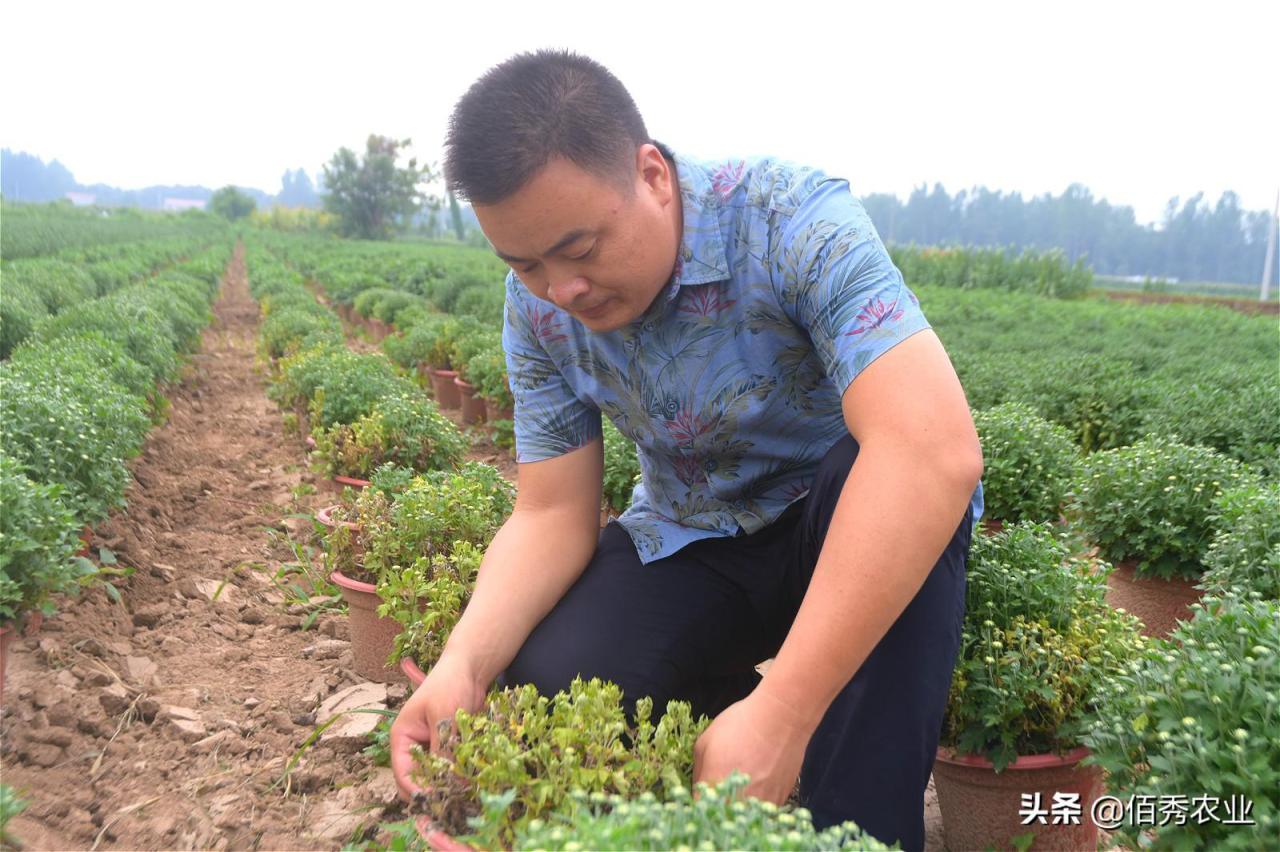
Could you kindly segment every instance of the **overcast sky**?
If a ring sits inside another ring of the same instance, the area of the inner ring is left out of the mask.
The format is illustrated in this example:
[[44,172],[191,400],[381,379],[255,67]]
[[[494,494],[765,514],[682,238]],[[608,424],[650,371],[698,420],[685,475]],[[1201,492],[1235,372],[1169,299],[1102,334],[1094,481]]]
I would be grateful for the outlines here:
[[369,132],[412,138],[420,159],[437,162],[451,106],[480,73],[516,52],[541,47],[570,47],[605,63],[630,89],[653,135],[685,153],[706,157],[768,153],[818,165],[848,178],[857,193],[890,192],[905,197],[915,186],[942,182],[950,192],[976,185],[1033,196],[1083,182],[1098,197],[1134,208],[1140,222],[1157,221],[1168,199],[1203,191],[1210,202],[1232,188],[1249,209],[1271,209],[1279,183],[1280,2],[919,2],[831,3],[587,2],[456,0],[330,4],[271,2],[19,2],[0,12],[1,145],[63,162],[81,183],[241,185],[278,193],[283,170],[301,167],[314,174],[340,146],[360,148]]

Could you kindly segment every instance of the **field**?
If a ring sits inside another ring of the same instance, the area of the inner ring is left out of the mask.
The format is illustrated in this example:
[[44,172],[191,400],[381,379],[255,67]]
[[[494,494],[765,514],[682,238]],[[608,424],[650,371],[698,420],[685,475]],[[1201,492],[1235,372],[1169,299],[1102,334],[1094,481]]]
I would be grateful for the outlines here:
[[[1095,286],[1104,290],[1115,290],[1162,294],[1195,296],[1258,301],[1261,288],[1255,284],[1250,285],[1230,282],[1196,281],[1184,281],[1172,282],[1155,279],[1139,282],[1132,282],[1116,276],[1095,275]],[[1280,300],[1279,288],[1273,286],[1267,300],[1274,301]]]
[[[0,476],[4,505],[0,621],[7,623],[0,757],[4,771],[6,834],[30,848],[336,849],[415,836],[386,762],[386,723],[412,690],[403,660],[428,670],[468,597],[481,552],[511,510],[515,489],[511,400],[501,342],[504,265],[486,251],[447,243],[358,242],[222,222],[208,215],[88,217],[77,211],[6,206],[0,330]],[[1113,761],[1106,768],[1116,791],[1250,796],[1256,825],[1224,835],[1202,827],[1163,840],[1249,848],[1275,832],[1280,759],[1280,621],[1280,343],[1275,320],[1210,304],[1135,304],[1089,298],[1090,276],[1050,258],[921,251],[894,256],[956,367],[984,443],[988,519],[974,553],[972,595],[982,594],[984,565],[1028,573],[1013,588],[1065,582],[1094,617],[1110,566],[1202,584],[1229,603],[1204,607],[1176,638],[1095,646],[1075,670],[1036,669],[1033,699],[1062,714],[1074,680],[1100,684],[1076,734]],[[989,722],[1016,703],[1027,660],[981,652],[966,682],[989,676],[1006,698],[975,713],[958,691],[944,733],[998,760],[1042,744],[1039,728]],[[603,520],[626,510],[639,472],[635,446],[607,422]],[[348,579],[367,581],[391,634],[370,652]],[[1035,626],[1042,649],[1085,640],[1074,611]],[[1156,748],[1195,721],[1194,766]],[[1174,659],[1187,686],[1167,696],[1155,685]],[[941,816],[929,786],[929,848],[942,849]],[[1156,772],[1122,762],[1136,735]],[[521,831],[547,802],[517,798]],[[1037,621],[1032,610],[1010,615],[1009,636]],[[477,828],[478,836],[510,842],[509,824]],[[674,795],[657,774],[639,789]],[[1132,657],[1132,668],[1101,662],[1103,654]],[[1200,673],[1194,648],[1216,645]],[[1134,709],[1120,697],[1127,691],[1151,699]],[[1136,839],[1119,831],[1111,842],[1132,849]]]

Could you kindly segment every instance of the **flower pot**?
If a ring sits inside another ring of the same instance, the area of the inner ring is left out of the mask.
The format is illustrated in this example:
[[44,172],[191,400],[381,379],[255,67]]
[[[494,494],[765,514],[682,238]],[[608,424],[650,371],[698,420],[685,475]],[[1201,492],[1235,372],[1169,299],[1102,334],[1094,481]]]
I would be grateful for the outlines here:
[[394,649],[394,641],[403,628],[394,618],[377,616],[377,608],[381,602],[374,585],[350,578],[335,570],[330,576],[331,581],[338,585],[349,608],[351,640],[355,671],[364,678],[378,682],[401,682],[405,679],[398,667],[386,665],[386,661]]
[[475,852],[474,848],[459,841],[447,833],[435,827],[428,816],[418,816],[415,821],[416,828],[429,849],[433,852]]
[[432,385],[437,403],[441,409],[456,410],[461,407],[461,393],[454,380],[457,376],[457,372],[452,370],[431,369],[430,373]]
[[486,421],[491,422],[498,420],[514,420],[514,413],[512,407],[500,407],[485,397],[484,402],[486,413]]
[[344,486],[351,487],[357,489],[364,489],[371,485],[370,481],[357,478],[340,475],[336,475],[332,477],[332,481],[340,488]]
[[[939,747],[933,773],[942,817],[945,846],[954,850],[987,849],[1013,849],[1011,839],[1029,833],[1036,834],[1031,848],[1038,850],[1076,850],[1097,848],[1098,831],[1091,818],[1093,803],[1104,790],[1101,767],[1078,765],[1090,752],[1082,746],[1060,757],[1052,754],[1021,756],[1000,773],[996,773],[992,764],[981,756],[955,754],[949,749]],[[1079,825],[1067,820],[1054,825],[1054,797],[1056,793],[1078,794]],[[1044,825],[1036,820],[1024,826],[1023,795],[1040,794],[1039,808],[1046,812]]]
[[416,664],[414,660],[408,657],[403,657],[400,662],[400,669],[409,680],[413,688],[417,688],[425,679],[426,675]]
[[31,638],[38,634],[45,618],[44,612],[40,609],[33,609],[26,613],[26,616],[22,626],[22,636],[25,638]]
[[317,510],[316,515],[316,521],[328,528],[335,528],[341,525],[356,532],[361,528],[359,523],[348,521],[340,521],[333,519],[332,515],[333,511],[344,507],[340,505],[333,505]]
[[486,417],[484,401],[476,395],[474,386],[459,377],[454,377],[454,383],[459,391],[462,417],[464,424],[475,424],[484,422]]
[[984,518],[979,521],[979,527],[982,532],[988,535],[995,535],[1002,531],[1004,527],[1003,521],[995,519]]
[[3,704],[3,696],[4,682],[8,652],[8,646],[11,639],[15,632],[15,629],[11,623],[0,625],[0,704]]
[[75,555],[81,557],[88,557],[91,549],[94,535],[92,527],[87,524],[82,530],[79,536],[82,545]]
[[1117,562],[1108,578],[1107,603],[1114,608],[1122,608],[1127,612],[1138,617],[1143,623],[1142,633],[1147,636],[1164,638],[1173,630],[1179,620],[1188,620],[1193,616],[1191,605],[1200,599],[1202,592],[1195,587],[1196,580],[1184,578],[1167,579],[1136,574],[1134,561]]

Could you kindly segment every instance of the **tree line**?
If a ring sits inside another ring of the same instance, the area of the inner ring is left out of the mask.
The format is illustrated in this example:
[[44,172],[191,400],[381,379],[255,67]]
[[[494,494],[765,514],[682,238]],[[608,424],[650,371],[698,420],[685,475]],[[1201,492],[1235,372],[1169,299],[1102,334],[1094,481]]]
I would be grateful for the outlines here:
[[904,202],[892,194],[872,194],[861,199],[883,240],[887,243],[929,245],[1012,246],[1019,248],[1062,248],[1071,262],[1083,256],[1095,273],[1105,275],[1137,275],[1193,281],[1259,283],[1264,265],[1271,211],[1244,211],[1235,192],[1226,191],[1214,205],[1207,202],[1201,192],[1185,200],[1175,197],[1168,201],[1159,227],[1137,223],[1132,207],[1112,205],[1104,199],[1095,199],[1085,186],[1073,183],[1060,196],[1044,195],[1025,200],[1018,192],[1006,194],[980,187],[950,195],[940,183],[931,188],[919,187]]
[[[1047,194],[1025,200],[1019,192],[1004,193],[980,187],[949,194],[941,184],[917,187],[904,202],[893,194],[876,193],[861,198],[883,240],[890,244],[951,245],[1044,249],[1061,248],[1071,262],[1083,257],[1097,275],[1137,275],[1193,281],[1257,283],[1264,265],[1271,211],[1244,211],[1235,192],[1227,191],[1212,205],[1199,193],[1187,199],[1170,198],[1159,226],[1139,224],[1131,207],[1111,205],[1077,182],[1057,197]],[[437,198],[422,189],[438,177],[431,166],[402,161],[409,142],[371,134],[362,153],[342,147],[324,167],[317,186],[303,169],[285,171],[280,192],[273,197],[258,190],[241,190],[257,207],[323,208],[336,215],[345,236],[383,238],[409,229],[430,237],[452,236],[462,242],[479,232],[472,213],[451,197]],[[3,195],[7,200],[42,201],[62,199],[68,191],[97,191],[97,204],[157,207],[161,194],[210,200],[217,212],[240,211],[245,200],[201,187],[156,187],[127,192],[99,185],[83,188],[56,159],[47,165],[34,156],[3,150]]]

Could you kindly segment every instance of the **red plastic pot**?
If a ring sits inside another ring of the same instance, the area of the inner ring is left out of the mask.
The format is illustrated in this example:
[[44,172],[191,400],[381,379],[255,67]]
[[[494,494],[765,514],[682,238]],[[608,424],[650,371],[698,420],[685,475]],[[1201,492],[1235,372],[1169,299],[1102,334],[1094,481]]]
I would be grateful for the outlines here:
[[484,401],[476,395],[475,386],[456,376],[454,382],[458,389],[460,397],[462,417],[464,424],[475,424],[485,422],[486,416]]
[[75,555],[82,557],[88,557],[92,545],[94,534],[92,527],[87,524],[82,530],[79,536],[82,546]]
[[[1020,757],[998,774],[989,760],[976,755],[958,755],[946,748],[938,748],[933,774],[943,821],[944,842],[948,849],[1012,849],[1011,839],[1029,833],[1036,834],[1031,848],[1039,850],[1076,850],[1097,848],[1098,830],[1091,818],[1093,803],[1104,791],[1101,767],[1079,765],[1090,751],[1081,746],[1063,755],[1030,755]],[[1054,793],[1077,794],[1080,811],[1079,824],[1053,824]],[[1023,795],[1040,793],[1040,808],[1048,812],[1045,824],[1035,821],[1023,826]]]
[[402,630],[401,625],[394,618],[378,616],[377,609],[381,601],[374,585],[350,578],[336,570],[330,574],[330,580],[340,587],[342,596],[349,608],[351,642],[356,673],[367,679],[378,682],[399,682],[405,678],[397,667],[387,665],[386,661],[394,649],[395,640]]
[[453,370],[442,370],[434,368],[430,370],[431,381],[437,403],[441,409],[452,410],[461,409],[461,393],[454,381],[458,374]]
[[1115,568],[1108,578],[1106,600],[1114,608],[1122,608],[1143,622],[1142,634],[1151,637],[1165,638],[1176,626],[1179,620],[1189,620],[1193,615],[1191,605],[1200,600],[1202,592],[1195,587],[1196,580],[1183,578],[1166,579],[1136,574],[1136,561],[1117,562]]
[[408,657],[403,657],[400,662],[400,669],[409,680],[412,686],[416,689],[424,681],[426,676],[424,672],[418,667],[413,659]]
[[994,535],[1002,531],[1004,527],[1003,521],[994,519],[984,518],[979,521],[979,527],[982,532],[988,535]]
[[419,816],[416,820],[416,825],[418,832],[432,852],[475,852],[474,848],[457,840],[447,833],[434,827],[429,817]]
[[340,475],[335,475],[331,480],[340,487],[347,486],[357,489],[364,489],[371,485],[370,481],[357,478]]
[[328,528],[335,528],[340,525],[352,530],[359,530],[360,526],[358,523],[349,521],[338,521],[333,519],[332,514],[334,510],[344,508],[340,505],[334,505],[317,510],[316,515],[316,521]]
[[513,408],[508,406],[500,407],[485,397],[484,402],[487,422],[492,422],[498,420],[514,420],[514,415]]

